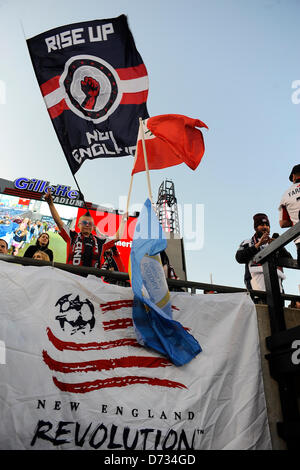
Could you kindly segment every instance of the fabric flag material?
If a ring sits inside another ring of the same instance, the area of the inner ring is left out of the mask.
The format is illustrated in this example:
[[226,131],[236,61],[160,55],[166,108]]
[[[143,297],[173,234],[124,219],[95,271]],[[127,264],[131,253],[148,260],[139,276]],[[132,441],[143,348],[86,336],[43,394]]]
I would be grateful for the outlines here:
[[142,59],[136,48],[134,39],[129,29],[126,16],[122,15],[116,18],[90,21],[62,26],[43,33],[27,40],[27,43],[35,73],[51,119],[69,165],[74,175],[86,159],[119,157],[133,155],[135,151],[140,117],[144,119],[148,117],[146,103],[149,85],[147,71]]
[[[94,276],[83,277],[48,266],[22,266],[0,260],[0,307],[1,317],[0,342],[0,450],[89,450],[130,451],[190,452],[197,450],[270,450],[271,444],[262,373],[256,311],[250,296],[245,293],[209,295],[194,295],[170,292],[174,319],[179,320],[203,344],[203,351],[191,362],[178,368],[161,355],[137,344],[132,323],[132,289],[104,283]],[[271,418],[275,429],[280,416],[272,411]],[[266,389],[270,397],[273,387],[270,382]]]
[[145,171],[144,153],[142,143],[142,134],[143,130],[149,170],[154,169],[160,169],[185,163],[192,169],[195,170],[199,164],[204,154],[205,148],[203,136],[201,131],[197,127],[208,127],[203,122],[198,119],[193,119],[182,115],[172,114],[151,117],[143,121],[143,129],[139,129],[136,160],[131,174]]
[[161,263],[155,256],[167,247],[167,242],[149,199],[147,199],[143,207],[137,223],[131,249],[130,262],[130,276],[134,295],[133,314],[133,321],[139,343],[155,350],[164,355],[177,366],[181,366],[191,361],[202,350],[197,340],[185,330],[179,322],[172,319],[172,312],[168,288]]

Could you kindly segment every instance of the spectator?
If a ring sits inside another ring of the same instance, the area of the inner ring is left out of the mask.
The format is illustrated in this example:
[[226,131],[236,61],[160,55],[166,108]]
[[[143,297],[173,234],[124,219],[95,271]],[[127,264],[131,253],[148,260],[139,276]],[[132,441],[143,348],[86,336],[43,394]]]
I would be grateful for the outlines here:
[[[174,279],[179,280],[179,277],[176,275],[175,270],[171,264],[170,263],[169,258],[164,249],[160,254],[163,268],[164,269],[165,277],[169,279]],[[169,287],[169,291],[184,292],[183,288],[177,287]]]
[[[279,222],[281,228],[287,228],[292,226],[299,222],[300,218],[300,164],[294,166],[288,179],[293,183],[285,193],[284,193],[280,202],[279,211],[280,211]],[[297,262],[300,267],[300,236],[298,238],[294,240],[297,250]]]
[[32,259],[40,260],[45,261],[50,261],[49,255],[44,251],[41,251],[39,250],[37,251],[33,254]]
[[[253,261],[253,257],[261,250],[270,244],[274,239],[274,237],[270,238],[270,224],[267,215],[260,213],[253,215],[255,233],[251,239],[242,241],[236,253],[236,259],[238,263],[245,264],[245,272],[244,281],[247,289],[260,290],[265,290],[264,274],[262,265]],[[284,247],[277,252],[277,257],[284,258],[292,258],[291,254]],[[285,277],[281,267],[277,267],[277,272],[279,280],[280,290],[283,291],[282,286],[282,282]]]
[[29,229],[29,243],[30,243],[34,235],[35,227],[35,223],[33,222],[31,222]]
[[12,254],[13,256],[17,256],[19,251],[25,243],[26,241],[27,236],[27,232],[26,228],[27,224],[21,223],[18,227],[14,232],[11,244],[12,248]]
[[292,300],[290,304],[289,303],[288,308],[300,309],[300,301]]
[[[52,196],[50,190],[45,196],[45,201],[48,203],[50,211],[54,220],[58,227],[60,234],[67,244],[67,264],[78,266],[83,266],[99,268],[101,267],[101,262],[102,252],[112,247],[120,238],[123,232],[125,223],[127,219],[127,214],[123,215],[120,226],[116,234],[111,238],[105,237],[95,226],[94,221],[89,212],[80,217],[78,223],[79,233],[69,228],[61,219],[54,205]],[[91,233],[95,229],[98,236]]]
[[43,251],[49,255],[50,261],[53,261],[53,252],[49,247],[48,248],[50,239],[49,238],[49,234],[47,233],[42,233],[38,238],[35,245],[32,245],[27,248],[23,256],[25,257],[32,258],[35,253],[39,250],[39,251]]
[[8,254],[8,245],[6,241],[7,240],[1,239],[0,240],[0,254]]
[[[121,258],[116,246],[115,245],[106,250],[103,255],[104,261],[101,268],[111,271],[120,272],[127,272],[124,266]],[[128,280],[123,281],[115,279],[105,276],[103,280],[111,284],[115,284],[120,286],[129,287],[130,285]]]

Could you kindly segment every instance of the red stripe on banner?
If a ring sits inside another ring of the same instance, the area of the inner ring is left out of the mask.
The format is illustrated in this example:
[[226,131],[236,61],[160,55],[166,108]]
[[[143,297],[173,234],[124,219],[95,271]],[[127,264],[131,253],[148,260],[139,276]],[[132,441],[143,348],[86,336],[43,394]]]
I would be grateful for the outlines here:
[[22,189],[23,190],[17,189],[7,188],[2,192],[5,194],[22,197],[24,196],[31,199],[40,199],[44,193],[40,193],[35,191],[29,191]]
[[145,368],[155,368],[172,366],[172,363],[168,359],[163,358],[140,356],[131,356],[119,358],[107,359],[101,359],[92,361],[82,362],[66,363],[54,360],[48,355],[47,351],[43,351],[43,359],[47,366],[52,370],[63,373],[90,372],[108,370],[112,370],[118,368],[140,367]]
[[100,304],[100,306],[103,312],[106,312],[111,310],[115,310],[123,308],[129,308],[133,306],[133,300],[119,300],[117,301],[113,301],[102,304]]
[[59,88],[59,82],[60,76],[55,76],[40,86],[41,91],[43,96],[47,95],[52,92]]
[[122,80],[126,80],[140,78],[144,76],[147,76],[147,70],[144,64],[140,64],[139,66],[123,68],[115,69],[118,74],[120,79]]
[[105,388],[114,387],[122,387],[132,385],[141,384],[164,387],[173,388],[188,389],[185,385],[178,382],[163,379],[146,377],[126,376],[128,377],[117,377],[108,379],[92,381],[92,382],[75,383],[73,384],[68,383],[64,383],[53,377],[53,381],[56,386],[62,391],[74,393],[84,393]]
[[103,322],[103,326],[104,330],[124,329],[128,328],[133,326],[133,322],[131,318],[123,318],[125,319],[112,320],[107,322]]
[[112,341],[102,342],[80,343],[70,342],[66,342],[59,339],[53,334],[50,328],[47,328],[47,334],[50,341],[57,349],[61,351],[66,350],[82,351],[93,350],[105,350],[113,348],[128,346],[137,347],[141,348],[142,346],[133,338],[125,338]]
[[65,100],[66,99],[62,99],[60,102],[53,106],[48,109],[49,114],[51,118],[52,119],[53,119],[60,115],[64,111],[69,109]]
[[120,102],[121,105],[136,104],[141,104],[147,101],[148,94],[148,90],[146,90],[142,91],[133,93],[124,93]]

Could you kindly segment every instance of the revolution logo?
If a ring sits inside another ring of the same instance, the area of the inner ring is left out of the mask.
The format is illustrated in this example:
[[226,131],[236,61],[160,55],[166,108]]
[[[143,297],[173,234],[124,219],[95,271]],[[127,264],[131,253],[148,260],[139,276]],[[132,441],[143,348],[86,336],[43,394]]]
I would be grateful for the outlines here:
[[[81,394],[109,387],[122,387],[140,384],[170,388],[188,389],[184,384],[165,378],[164,374],[155,372],[155,376],[149,375],[148,370],[161,371],[174,365],[165,357],[155,355],[140,346],[133,335],[133,324],[131,315],[133,299],[112,301],[94,307],[93,303],[88,299],[80,300],[79,295],[66,294],[59,298],[55,305],[59,310],[55,318],[59,323],[64,338],[58,338],[59,334],[56,327],[56,334],[48,326],[47,331],[48,340],[55,349],[64,353],[59,355],[59,361],[54,358],[44,349],[43,354],[43,360],[50,370],[59,374],[59,379],[54,375],[53,380],[56,387],[62,391]],[[62,374],[70,374],[74,377],[78,377],[78,382],[74,380],[65,382],[61,379]],[[96,359],[91,360],[90,351],[96,351],[100,356]],[[82,372],[89,373],[88,380],[82,381]],[[113,374],[107,378],[107,372],[102,376],[102,371],[109,371]],[[108,351],[112,351],[111,357],[108,358]],[[100,320],[104,314],[105,321]],[[125,371],[129,375],[122,375]],[[107,335],[107,340],[102,341]],[[72,342],[67,338],[72,337]],[[134,370],[134,375],[129,372]],[[136,372],[140,370],[140,375]]]

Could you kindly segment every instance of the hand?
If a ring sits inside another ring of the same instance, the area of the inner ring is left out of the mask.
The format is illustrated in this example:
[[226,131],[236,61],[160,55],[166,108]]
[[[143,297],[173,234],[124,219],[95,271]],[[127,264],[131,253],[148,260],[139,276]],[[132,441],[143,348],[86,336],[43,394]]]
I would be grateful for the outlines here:
[[264,232],[262,236],[259,241],[255,244],[255,247],[258,248],[262,245],[267,244],[265,243],[270,243],[269,233],[268,232]]
[[82,79],[81,82],[81,88],[84,93],[85,93],[86,97],[83,103],[82,104],[83,107],[90,110],[94,109],[95,103],[96,103],[96,99],[99,94],[100,89],[100,85],[97,80],[91,77],[89,77],[85,76],[83,81]]
[[52,196],[51,191],[49,188],[48,190],[45,194],[45,200],[48,204],[49,205],[53,203],[53,199]]

